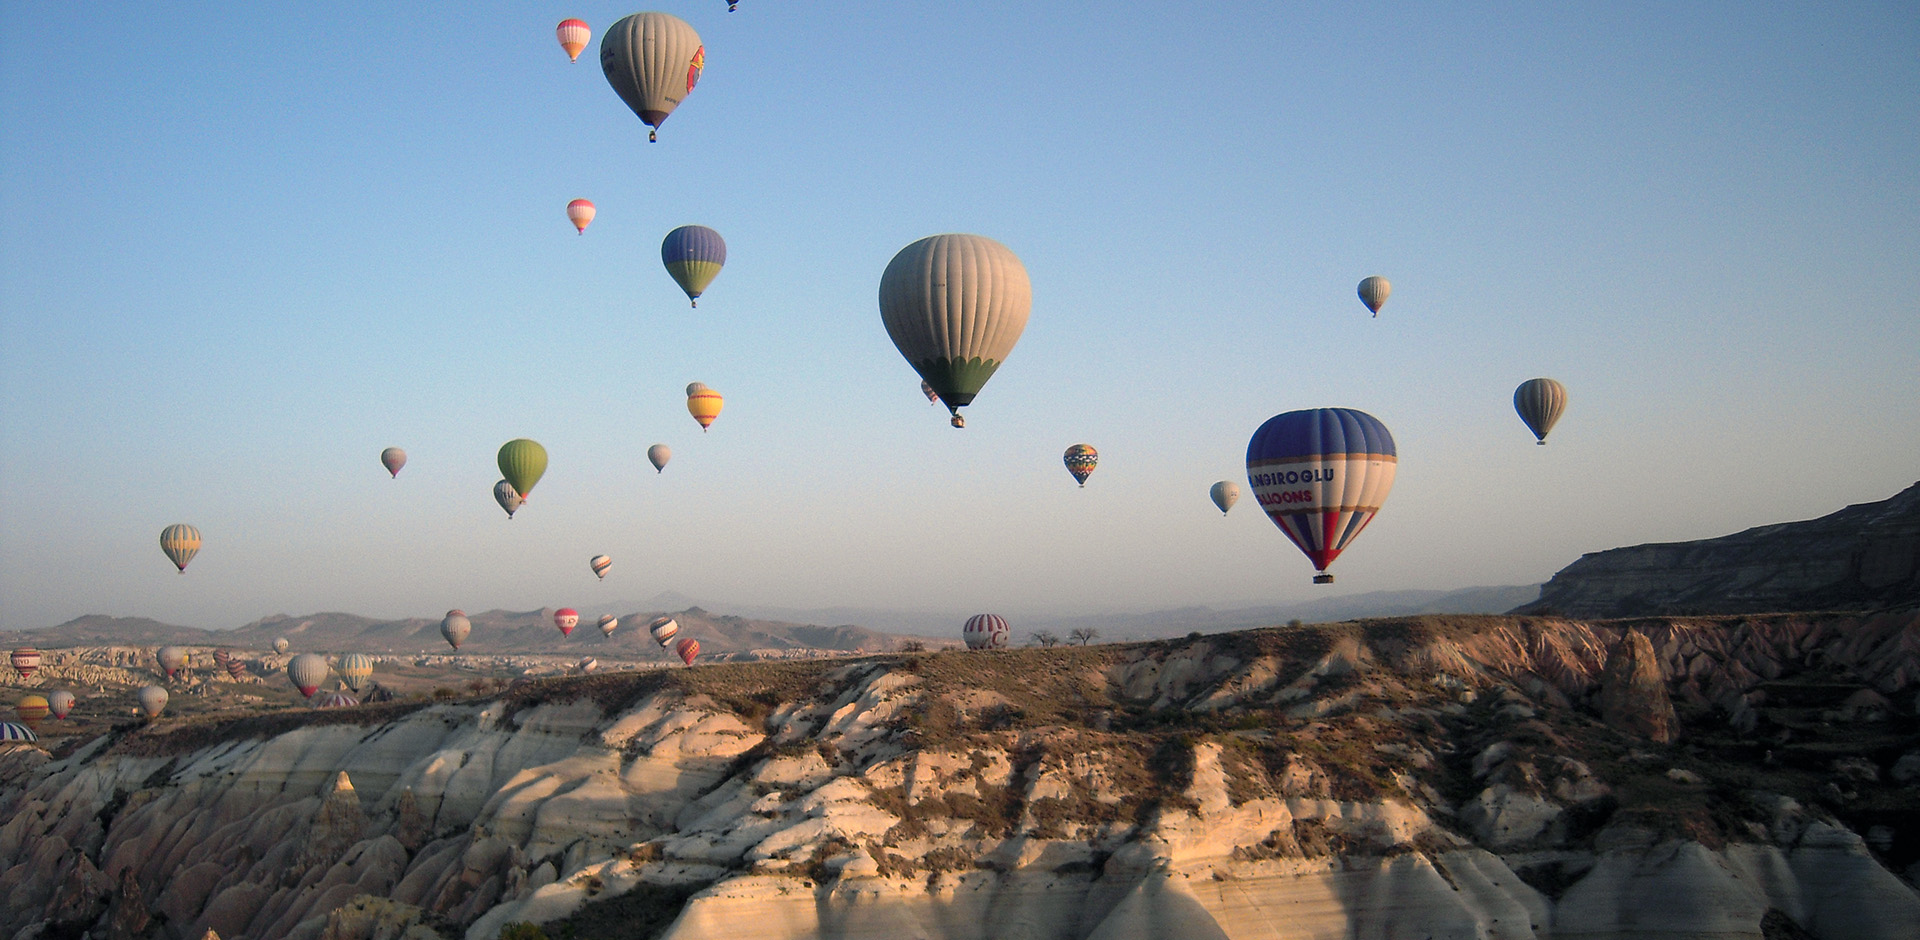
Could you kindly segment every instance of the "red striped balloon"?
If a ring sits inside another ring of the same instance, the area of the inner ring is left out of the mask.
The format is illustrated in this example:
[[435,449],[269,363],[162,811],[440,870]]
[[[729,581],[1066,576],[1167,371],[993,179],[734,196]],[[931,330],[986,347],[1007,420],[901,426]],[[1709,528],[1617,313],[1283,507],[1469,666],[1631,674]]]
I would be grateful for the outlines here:
[[1002,617],[992,614],[978,614],[968,620],[963,629],[963,637],[969,649],[1001,649],[1010,645],[1010,627]]
[[591,40],[591,30],[588,24],[579,19],[569,18],[560,22],[556,28],[556,37],[563,49],[569,56],[571,61],[577,62],[577,58]]
[[13,650],[10,660],[12,667],[20,676],[22,680],[27,680],[37,671],[41,664],[41,654],[35,649],[28,647]]
[[680,640],[676,647],[676,652],[686,665],[691,666],[700,651],[700,642],[696,639],[689,637]]

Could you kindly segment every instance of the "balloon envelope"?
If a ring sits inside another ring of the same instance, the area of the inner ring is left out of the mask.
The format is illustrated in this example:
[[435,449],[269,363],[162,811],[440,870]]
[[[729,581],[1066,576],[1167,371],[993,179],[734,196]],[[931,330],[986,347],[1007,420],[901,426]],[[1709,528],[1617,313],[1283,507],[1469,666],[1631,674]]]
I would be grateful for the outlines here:
[[593,657],[586,657],[577,662],[575,667],[578,672],[585,674],[594,672],[598,667],[597,659]]
[[657,472],[663,471],[664,467],[671,460],[672,452],[669,446],[663,443],[656,443],[649,448],[647,453],[650,463],[655,467]]
[[161,687],[149,685],[139,689],[136,695],[136,700],[140,709],[149,719],[156,718],[164,711],[169,699],[167,691]]
[[50,712],[55,719],[62,720],[67,718],[75,702],[75,697],[71,692],[64,690],[56,690],[46,696]]
[[591,40],[591,31],[588,24],[578,18],[570,18],[561,21],[556,28],[556,37],[563,50],[569,55],[570,61],[575,61]]
[[723,408],[724,400],[720,393],[701,383],[689,384],[687,391],[687,405],[689,412],[705,431],[714,423]]
[[[698,83],[704,68],[704,49],[698,34],[685,21],[663,12],[640,12],[614,22],[601,41],[600,58],[605,78],[624,103],[648,126],[657,129]],[[649,133],[649,140],[657,139],[657,133]]]
[[1066,469],[1081,487],[1096,468],[1098,460],[1098,452],[1090,445],[1082,443],[1073,445],[1066,449],[1063,458]]
[[286,638],[283,637],[274,639],[272,646],[276,653],[281,654],[285,654],[291,646],[289,642]]
[[611,560],[609,556],[605,555],[596,555],[589,560],[590,570],[600,579],[604,580],[605,575],[611,566]]
[[453,649],[457,650],[471,632],[471,622],[462,610],[454,609],[447,612],[440,625],[440,632]]
[[1024,266],[1008,247],[979,235],[943,234],[923,238],[903,248],[889,263],[880,280],[879,301],[883,322],[897,349],[953,414],[955,427],[964,426],[957,409],[969,405],[1008,355],[1023,332],[1031,307],[1031,286]]
[[672,641],[679,631],[679,627],[674,618],[666,616],[656,618],[650,622],[648,629],[654,640],[664,648]]
[[14,649],[10,656],[10,665],[20,676],[23,681],[29,679],[40,667],[42,660],[41,653],[36,649],[28,647]]
[[511,519],[516,511],[523,505],[524,499],[517,493],[509,482],[503,479],[497,482],[493,491],[496,501]]
[[920,383],[920,388],[922,393],[930,403],[938,403],[940,399],[938,393],[923,379]]
[[36,727],[38,723],[49,715],[51,710],[48,698],[38,695],[27,695],[20,698],[16,704],[15,711],[21,722],[31,727]]
[[165,528],[160,537],[160,543],[164,553],[174,563],[181,573],[201,548],[202,541],[200,532],[194,526],[183,524],[175,524]]
[[1391,292],[1391,285],[1385,277],[1371,276],[1360,281],[1357,292],[1364,305],[1377,317],[1377,313],[1387,300]]
[[1325,570],[1373,518],[1391,488],[1397,461],[1394,443],[1386,427],[1370,415],[1350,408],[1323,408],[1284,413],[1268,420],[1252,435],[1247,452],[1247,469],[1250,487],[1266,514],[1311,561],[1319,572],[1314,583],[1332,582]]
[[726,260],[726,246],[720,235],[713,229],[697,225],[684,225],[669,232],[661,246],[662,261],[670,275],[688,297],[693,306],[697,306],[697,300],[720,272]]
[[324,658],[312,653],[304,653],[295,656],[290,660],[286,671],[290,680],[303,696],[311,696],[329,672],[329,668]]
[[0,745],[13,744],[30,744],[37,741],[37,734],[31,729],[24,725],[13,722],[0,722]]
[[565,636],[569,635],[579,622],[580,616],[576,609],[568,608],[560,608],[554,613],[553,618],[556,628]]
[[548,465],[547,451],[538,443],[529,439],[522,438],[509,441],[500,448],[497,457],[497,463],[504,479],[523,500],[530,496],[531,490],[542,477]]
[[166,676],[170,679],[188,663],[189,657],[186,650],[178,646],[163,646],[157,651],[156,656],[158,662]]
[[396,478],[398,473],[406,465],[407,456],[404,450],[398,447],[388,447],[381,452],[380,459],[382,464],[390,473],[391,477]]
[[698,640],[691,637],[680,639],[675,648],[675,652],[683,661],[685,665],[691,666],[700,651],[700,644]]
[[1567,402],[1567,392],[1562,384],[1550,378],[1535,378],[1522,383],[1514,392],[1514,407],[1523,421],[1537,438],[1537,444],[1544,445],[1546,437],[1563,413]]
[[604,636],[611,636],[618,626],[619,619],[609,614],[607,615],[602,615],[598,620],[597,624]]
[[577,233],[583,234],[585,229],[592,221],[596,213],[596,206],[590,201],[583,198],[570,201],[566,209],[567,219],[576,227]]
[[371,656],[361,653],[352,653],[342,657],[339,670],[343,680],[348,687],[356,692],[362,690],[370,681],[374,666]]
[[312,696],[309,701],[309,706],[314,708],[323,709],[353,707],[360,704],[359,700],[353,696],[339,691],[330,691],[322,694]]
[[1001,649],[1010,645],[1010,627],[1002,617],[992,614],[978,614],[968,619],[963,628],[963,637],[969,649]]
[[1224,516],[1237,501],[1240,495],[1240,487],[1236,482],[1223,480],[1217,482],[1210,487],[1209,494],[1210,498]]

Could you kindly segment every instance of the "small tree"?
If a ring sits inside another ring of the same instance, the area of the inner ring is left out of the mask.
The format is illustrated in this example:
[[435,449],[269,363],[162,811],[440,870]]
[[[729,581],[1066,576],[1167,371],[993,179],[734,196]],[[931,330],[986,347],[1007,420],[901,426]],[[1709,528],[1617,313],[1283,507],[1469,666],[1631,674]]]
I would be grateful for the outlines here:
[[1098,639],[1100,633],[1096,629],[1087,627],[1073,629],[1069,635],[1069,640],[1076,645],[1085,646]]
[[900,644],[899,651],[905,653],[918,653],[925,652],[927,647],[925,642],[920,640],[908,640]]
[[1058,635],[1044,630],[1030,633],[1029,644],[1050,648],[1058,645],[1061,641]]

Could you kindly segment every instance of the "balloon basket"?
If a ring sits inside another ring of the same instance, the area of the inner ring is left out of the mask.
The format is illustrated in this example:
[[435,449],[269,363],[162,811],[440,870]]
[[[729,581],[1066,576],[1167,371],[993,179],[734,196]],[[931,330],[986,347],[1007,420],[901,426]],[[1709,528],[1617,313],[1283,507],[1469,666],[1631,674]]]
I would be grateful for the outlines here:
[[1312,582],[1316,584],[1326,584],[1333,583],[1334,577],[1330,574],[1322,573],[1314,576]]

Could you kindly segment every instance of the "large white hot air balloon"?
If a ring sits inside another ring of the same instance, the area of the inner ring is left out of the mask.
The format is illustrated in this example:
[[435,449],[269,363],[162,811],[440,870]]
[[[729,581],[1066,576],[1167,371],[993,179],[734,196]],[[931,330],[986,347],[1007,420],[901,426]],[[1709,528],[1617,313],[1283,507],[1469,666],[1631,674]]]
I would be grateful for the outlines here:
[[447,612],[440,625],[440,632],[453,649],[458,650],[461,644],[468,636],[472,630],[471,622],[462,610],[454,609]]
[[968,405],[1003,362],[1023,333],[1031,307],[1031,286],[1025,268],[1011,250],[997,241],[979,235],[945,234],[925,237],[903,248],[888,265],[880,280],[879,303],[884,325],[898,350],[951,412],[953,427],[965,427],[958,409]]
[[704,48],[697,32],[683,20],[663,12],[642,12],[623,17],[612,25],[602,37],[599,56],[606,79],[625,104],[650,128],[649,141],[656,141],[658,128],[696,86],[705,67]]

